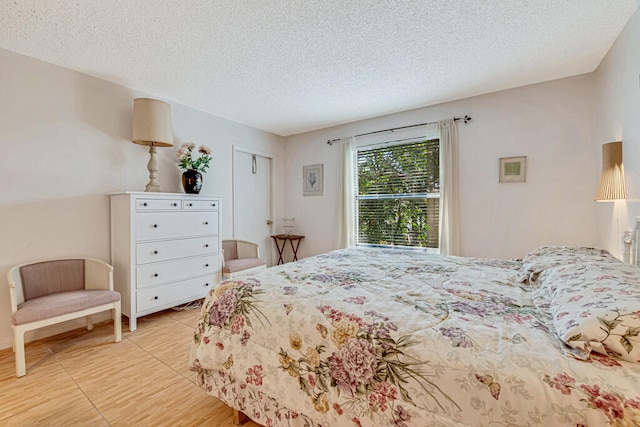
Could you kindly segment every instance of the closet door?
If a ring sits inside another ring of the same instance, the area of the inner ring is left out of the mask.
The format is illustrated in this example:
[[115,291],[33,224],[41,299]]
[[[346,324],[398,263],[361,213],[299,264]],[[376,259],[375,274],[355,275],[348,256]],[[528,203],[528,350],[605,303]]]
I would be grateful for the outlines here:
[[273,265],[272,256],[272,242],[270,236],[276,234],[276,228],[272,224],[276,222],[272,212],[272,159],[270,155],[234,147],[233,182],[233,196],[234,238],[254,242],[260,244],[260,257],[266,261],[268,266]]

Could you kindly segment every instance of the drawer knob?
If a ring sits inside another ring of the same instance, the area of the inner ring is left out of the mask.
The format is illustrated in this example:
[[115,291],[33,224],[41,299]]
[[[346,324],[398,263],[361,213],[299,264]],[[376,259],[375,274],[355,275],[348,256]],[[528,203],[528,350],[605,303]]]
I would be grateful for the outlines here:
[[214,207],[217,205],[214,203],[212,203],[211,206]]
[[208,225],[209,223],[210,222],[206,221],[205,220],[204,225]]
[[173,203],[172,206],[176,207],[177,205],[177,203]]
[[209,247],[209,244],[205,244],[204,247],[207,248]]
[[209,266],[208,262],[206,265],[205,263],[205,267],[209,267]]
[[152,252],[154,253],[152,254],[158,254],[158,251],[156,250]]
[[154,300],[158,300],[160,298],[158,296],[154,296]]
[[208,287],[209,285],[209,283],[205,283],[205,287]]
[[153,228],[158,228],[158,224],[153,224]]
[[149,203],[145,202],[144,201],[143,206],[147,207],[145,206],[148,206],[148,204]]
[[190,207],[194,205],[192,203],[188,203],[188,207],[189,205]]
[[158,273],[156,273],[152,276],[157,277],[158,277]]

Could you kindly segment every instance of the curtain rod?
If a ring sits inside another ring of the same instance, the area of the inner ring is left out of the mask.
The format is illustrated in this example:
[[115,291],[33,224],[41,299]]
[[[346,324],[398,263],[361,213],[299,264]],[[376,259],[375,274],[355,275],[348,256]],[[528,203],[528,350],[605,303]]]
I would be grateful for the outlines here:
[[[376,131],[355,135],[355,137],[358,137],[375,134],[386,132],[392,132],[396,130],[417,127],[432,124],[438,122],[428,122],[424,123],[392,128]],[[454,117],[453,119],[454,121],[463,120],[465,124],[469,122],[472,118],[466,114],[464,117]],[[331,139],[326,141],[328,145],[333,145],[334,142],[340,141],[340,139]]]

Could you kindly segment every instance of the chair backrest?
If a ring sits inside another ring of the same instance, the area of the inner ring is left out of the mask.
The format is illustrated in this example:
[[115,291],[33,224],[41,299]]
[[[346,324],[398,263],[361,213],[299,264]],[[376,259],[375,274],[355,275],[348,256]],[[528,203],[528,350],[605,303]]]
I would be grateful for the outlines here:
[[234,259],[238,259],[237,243],[236,240],[223,240],[222,243],[222,248],[224,256],[224,260],[226,261]]
[[25,265],[19,268],[22,287],[23,295],[25,301],[54,293],[84,289],[85,285],[85,264],[83,259],[69,259],[67,260],[57,260],[41,262]]

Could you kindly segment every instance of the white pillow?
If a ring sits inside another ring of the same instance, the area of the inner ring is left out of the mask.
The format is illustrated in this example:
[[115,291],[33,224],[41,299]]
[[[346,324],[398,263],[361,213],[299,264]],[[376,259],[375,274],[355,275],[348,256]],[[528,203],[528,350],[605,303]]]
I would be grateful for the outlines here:
[[620,263],[602,262],[585,262],[576,264],[555,267],[548,269],[541,273],[538,280],[540,288],[533,292],[539,295],[547,295],[550,300],[548,308],[553,319],[553,326],[560,339],[587,357],[592,351],[616,357],[633,362],[640,362],[640,271],[638,267]]
[[523,258],[522,262],[525,275],[529,278],[530,285],[536,283],[538,275],[543,271],[553,267],[584,262],[597,262],[622,263],[607,250],[589,247],[567,246],[541,246],[530,252]]

